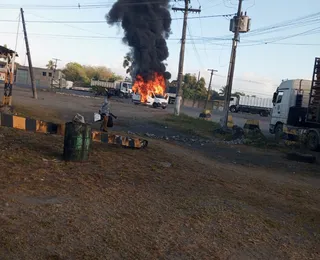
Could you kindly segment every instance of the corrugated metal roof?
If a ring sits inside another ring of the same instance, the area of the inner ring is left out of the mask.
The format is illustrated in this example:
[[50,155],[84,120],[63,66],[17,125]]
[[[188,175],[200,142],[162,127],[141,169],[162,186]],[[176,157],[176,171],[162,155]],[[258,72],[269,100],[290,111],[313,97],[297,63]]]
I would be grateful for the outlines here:
[[[16,52],[12,50],[0,45],[0,55],[5,55],[9,53],[10,54],[12,54]],[[18,56],[17,52],[16,55],[17,56]]]

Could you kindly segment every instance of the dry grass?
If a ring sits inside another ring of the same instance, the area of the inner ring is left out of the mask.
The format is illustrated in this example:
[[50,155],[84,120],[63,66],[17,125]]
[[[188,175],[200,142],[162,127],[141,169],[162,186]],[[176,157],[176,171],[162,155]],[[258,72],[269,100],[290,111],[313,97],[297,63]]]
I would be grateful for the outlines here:
[[14,108],[14,113],[20,116],[27,117],[35,119],[37,119],[49,122],[58,123],[63,123],[62,119],[60,114],[52,110],[47,110],[49,109],[39,106],[34,107],[30,107],[19,105],[15,105]]
[[[29,133],[5,128],[0,128],[0,247],[0,259],[203,259],[316,259],[320,256],[317,247],[320,242],[319,189],[298,178],[289,178],[283,181],[272,180],[272,173],[265,173],[262,169],[220,164],[208,160],[183,148],[153,142],[146,150],[131,150],[94,144],[89,162],[83,163],[66,163],[59,160],[62,153],[63,137]],[[164,167],[169,163],[171,167]]]

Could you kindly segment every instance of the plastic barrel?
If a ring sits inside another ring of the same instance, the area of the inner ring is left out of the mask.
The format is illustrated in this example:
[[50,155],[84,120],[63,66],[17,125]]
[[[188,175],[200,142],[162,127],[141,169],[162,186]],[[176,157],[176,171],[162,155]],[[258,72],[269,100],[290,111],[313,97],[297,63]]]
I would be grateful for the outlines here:
[[89,124],[85,124],[76,122],[66,122],[64,141],[64,146],[63,159],[67,161],[84,161],[88,160],[92,140],[91,135],[91,127]]

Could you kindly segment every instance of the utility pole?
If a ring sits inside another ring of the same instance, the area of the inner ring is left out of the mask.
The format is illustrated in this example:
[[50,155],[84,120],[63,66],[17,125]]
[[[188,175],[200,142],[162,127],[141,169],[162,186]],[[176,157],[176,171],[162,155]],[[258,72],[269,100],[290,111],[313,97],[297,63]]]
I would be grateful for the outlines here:
[[184,15],[182,33],[181,43],[180,54],[178,72],[177,93],[175,101],[175,105],[174,114],[178,116],[180,114],[180,110],[181,102],[183,91],[182,87],[183,75],[184,58],[186,37],[187,23],[188,13],[190,12],[201,13],[201,8],[197,9],[189,8],[189,6],[190,0],[184,0],[185,4],[185,8],[177,8],[173,7],[172,10],[175,11],[179,11],[184,12]]
[[24,34],[25,40],[26,48],[28,59],[29,70],[31,82],[32,90],[33,94],[33,98],[37,99],[37,92],[34,80],[33,68],[32,63],[30,50],[28,40],[26,28],[24,16],[24,12],[22,8],[20,8],[22,21]]
[[[54,77],[56,70],[57,66],[57,62],[61,60],[60,59],[54,58],[51,59],[55,61],[55,62],[53,66],[53,69],[51,81],[51,88],[53,88],[54,78]],[[59,85],[60,87],[60,82]]]
[[[230,99],[231,95],[233,80],[235,67],[236,53],[238,43],[240,39],[240,33],[244,33],[249,31],[250,23],[250,19],[245,15],[244,17],[242,14],[242,6],[243,0],[239,0],[238,9],[237,14],[231,22],[232,23],[233,22],[235,26],[233,29],[229,28],[234,32],[234,36],[232,42],[232,46],[228,75],[226,86],[226,90],[224,104],[224,113],[223,117],[222,126],[225,129],[227,129],[228,116]],[[241,21],[242,18],[245,18],[245,20]],[[242,24],[244,21],[246,26]],[[241,28],[239,27],[242,26]]]
[[210,82],[209,81],[208,92],[207,97],[204,108],[205,110],[207,107],[208,101],[210,97],[211,86],[213,75],[214,72],[218,72],[218,70],[212,69],[208,69],[208,71],[211,71]]

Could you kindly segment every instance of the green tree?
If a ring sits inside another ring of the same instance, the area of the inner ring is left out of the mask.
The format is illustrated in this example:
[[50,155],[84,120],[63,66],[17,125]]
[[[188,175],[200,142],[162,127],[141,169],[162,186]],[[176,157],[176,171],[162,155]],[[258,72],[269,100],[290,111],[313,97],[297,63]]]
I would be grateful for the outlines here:
[[111,77],[107,80],[111,82],[119,81],[123,80],[123,77],[114,73],[112,73]]
[[108,68],[104,66],[83,66],[83,68],[87,77],[87,78],[91,79],[100,80],[107,80],[111,77],[113,76],[113,72]]
[[210,100],[222,100],[225,98],[223,96],[219,95],[219,93],[217,91],[213,90],[211,90],[210,96]]
[[200,79],[198,82],[196,75],[193,75],[189,73],[188,73],[184,75],[183,86],[183,96],[184,98],[193,99],[205,99],[207,95],[207,90],[205,87],[205,80],[204,78],[200,78]]
[[67,64],[63,70],[64,75],[65,73],[66,79],[67,80],[69,80],[75,82],[82,82],[86,84],[90,83],[90,81],[86,74],[86,72],[82,65],[78,63],[75,62],[71,62]]
[[54,62],[51,60],[50,59],[46,65],[47,69],[48,69],[52,70],[54,67]]

